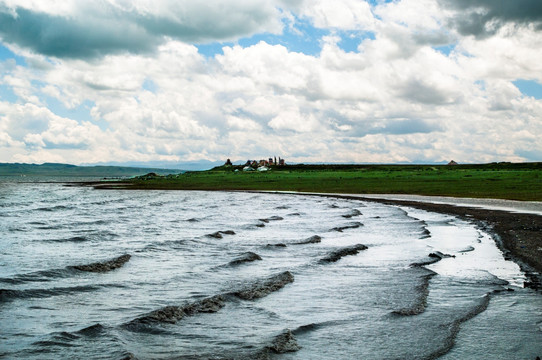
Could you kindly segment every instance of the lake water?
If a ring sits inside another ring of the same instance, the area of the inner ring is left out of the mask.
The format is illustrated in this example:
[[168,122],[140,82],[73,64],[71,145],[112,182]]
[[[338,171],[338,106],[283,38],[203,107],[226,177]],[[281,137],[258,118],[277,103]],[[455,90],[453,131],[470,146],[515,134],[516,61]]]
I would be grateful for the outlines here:
[[542,355],[542,294],[523,288],[524,277],[516,263],[505,261],[486,230],[452,216],[360,201],[296,195],[212,192],[98,190],[54,184],[0,183],[0,358],[11,359],[357,359],[533,359]]

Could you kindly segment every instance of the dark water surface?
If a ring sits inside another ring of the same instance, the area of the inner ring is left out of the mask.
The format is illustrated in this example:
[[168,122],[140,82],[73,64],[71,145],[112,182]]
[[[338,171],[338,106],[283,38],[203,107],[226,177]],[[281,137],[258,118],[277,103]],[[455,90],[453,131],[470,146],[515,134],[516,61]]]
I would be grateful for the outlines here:
[[486,231],[454,217],[411,209],[356,201],[294,195],[166,191],[102,191],[59,184],[0,184],[0,359],[121,359],[126,358],[153,359],[534,359],[542,354],[542,295],[522,286],[524,278],[517,265],[505,260]]

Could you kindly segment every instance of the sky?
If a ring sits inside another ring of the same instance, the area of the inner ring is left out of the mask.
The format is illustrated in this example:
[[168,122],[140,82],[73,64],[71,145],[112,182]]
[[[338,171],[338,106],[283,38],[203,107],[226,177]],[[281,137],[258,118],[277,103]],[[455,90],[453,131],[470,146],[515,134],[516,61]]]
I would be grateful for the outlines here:
[[279,156],[291,162],[378,163],[438,163],[453,160],[463,163],[542,161],[542,15],[541,0],[225,0],[0,0],[0,162],[95,164],[100,163],[211,161],[256,159]]

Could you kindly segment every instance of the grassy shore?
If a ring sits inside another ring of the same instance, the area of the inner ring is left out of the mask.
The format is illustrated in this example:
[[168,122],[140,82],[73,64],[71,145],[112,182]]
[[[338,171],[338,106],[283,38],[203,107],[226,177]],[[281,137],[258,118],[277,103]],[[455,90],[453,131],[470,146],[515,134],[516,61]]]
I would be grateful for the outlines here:
[[494,163],[475,165],[296,165],[271,167],[268,172],[244,172],[240,166],[222,166],[206,171],[185,173],[180,175],[160,176],[144,176],[130,180],[129,188],[146,189],[211,190],[264,190],[364,194],[386,193],[391,194],[411,194],[441,196],[506,199],[530,201],[542,201],[542,163]]

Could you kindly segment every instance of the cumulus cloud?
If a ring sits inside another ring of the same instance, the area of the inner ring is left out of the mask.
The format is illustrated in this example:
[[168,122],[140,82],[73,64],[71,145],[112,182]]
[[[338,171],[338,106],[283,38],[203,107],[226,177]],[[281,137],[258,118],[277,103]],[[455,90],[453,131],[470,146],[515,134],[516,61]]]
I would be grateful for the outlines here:
[[79,123],[74,120],[61,117],[54,114],[49,109],[28,103],[23,105],[5,103],[0,103],[0,121],[1,127],[7,130],[11,135],[12,141],[21,141],[33,148],[37,147],[50,149],[59,148],[69,149],[74,148],[87,148],[98,140],[101,135],[100,129],[95,125],[88,122]]
[[[446,27],[449,19],[470,8],[461,9],[436,0],[403,0],[369,6],[367,2],[341,0],[330,10],[328,2],[317,0],[289,0],[260,2],[257,10],[252,2],[234,1],[223,6],[222,13],[236,12],[239,17],[224,18],[220,35],[208,28],[219,18],[214,2],[167,2],[101,0],[102,10],[86,1],[60,1],[57,8],[44,6],[42,1],[3,1],[2,14],[25,23],[24,16],[44,17],[35,23],[46,50],[22,28],[8,31],[21,36],[13,50],[24,57],[27,66],[3,63],[0,86],[16,94],[16,102],[0,101],[0,161],[60,161],[76,163],[159,160],[163,161],[241,159],[279,155],[293,161],[381,162],[442,161],[453,159],[462,162],[535,160],[525,156],[542,153],[536,134],[542,133],[542,103],[537,99],[523,96],[513,83],[516,78],[541,80],[542,39],[532,26],[507,34],[500,31],[489,37],[464,37]],[[320,39],[321,51],[315,56],[292,51],[285,41],[278,45],[259,40],[250,46],[227,44],[219,55],[204,57],[191,41],[226,38],[262,31],[281,31],[280,16],[305,23],[308,17],[315,26],[329,29]],[[100,32],[94,32],[96,43],[75,44],[94,21],[105,19],[104,31],[117,26],[129,39],[111,37],[111,49],[99,43]],[[347,52],[340,47],[342,30],[372,31],[372,36],[361,39],[356,51]],[[74,30],[73,38],[65,40],[67,54],[55,49],[52,39],[70,35],[55,33],[63,20],[67,30]],[[183,19],[194,21],[193,32],[172,25],[187,24]],[[130,38],[141,30],[141,44],[130,45]],[[454,45],[446,52],[437,48],[450,42]],[[340,18],[343,11],[351,12],[342,24]],[[162,18],[162,26],[150,22]],[[88,108],[82,118],[77,111]],[[252,24],[259,16],[266,21]],[[118,18],[116,25],[109,22]]]
[[483,37],[495,34],[500,29],[505,25],[510,23],[525,26],[531,25],[539,31],[542,30],[542,3],[538,0],[523,0],[505,1],[483,0],[439,0],[440,3],[446,7],[457,11],[451,22],[459,31],[462,35],[474,35],[478,37]]
[[260,32],[280,32],[282,26],[278,10],[271,1],[257,2],[242,0],[223,2],[213,0],[204,2],[193,0],[180,2],[171,0],[154,1],[140,0],[130,2],[119,0],[73,0],[65,2],[49,2],[2,0],[0,4],[0,36],[4,42],[18,45],[44,55],[62,58],[78,58],[85,59],[96,58],[107,54],[132,53],[139,54],[153,51],[168,38],[172,38],[187,42],[201,42],[230,40]]
[[13,147],[22,145],[22,143],[18,143],[12,139],[10,135],[6,132],[0,131],[0,148],[7,147]]
[[348,30],[374,30],[376,21],[372,13],[372,9],[368,2],[355,0],[337,0],[333,1],[321,0],[307,0],[302,3],[298,10],[301,15],[311,19],[316,27],[323,28],[328,28]]

